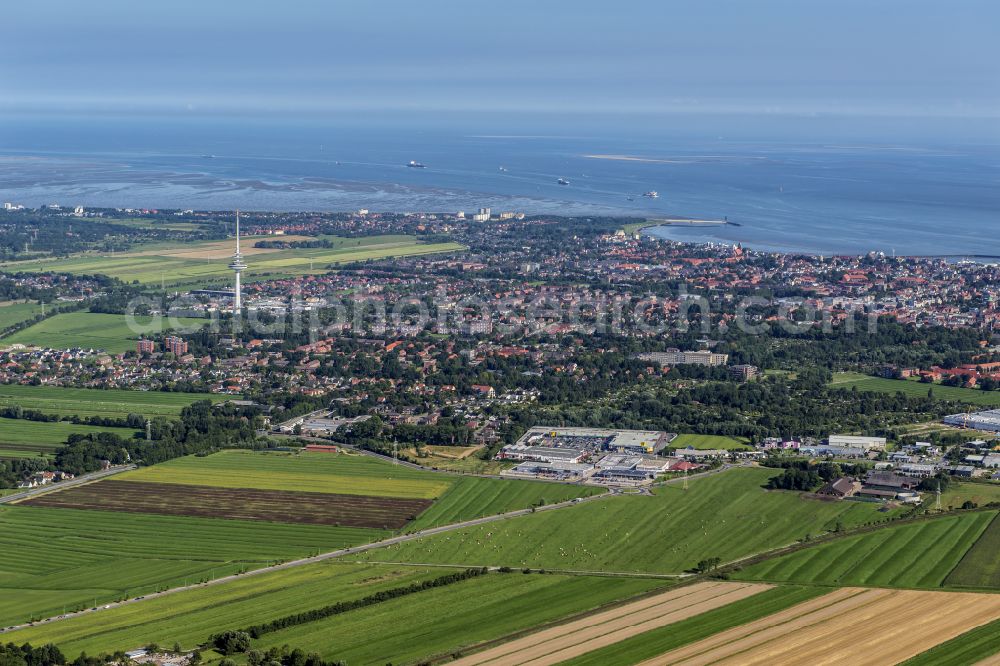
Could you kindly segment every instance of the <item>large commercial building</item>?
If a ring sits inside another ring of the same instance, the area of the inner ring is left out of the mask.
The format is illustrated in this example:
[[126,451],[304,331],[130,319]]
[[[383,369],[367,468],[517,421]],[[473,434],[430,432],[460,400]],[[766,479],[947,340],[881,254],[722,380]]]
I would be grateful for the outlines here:
[[885,437],[875,437],[844,435],[830,435],[828,439],[829,446],[834,447],[859,448],[867,451],[871,450],[880,451],[885,449],[886,441]]
[[622,430],[575,427],[535,427],[526,432],[518,441],[515,446],[523,446],[550,448],[564,448],[594,452],[611,452],[641,454],[659,453],[668,444],[672,437],[666,433],[657,431]]
[[649,352],[637,354],[637,359],[649,361],[662,365],[676,365],[685,364],[709,366],[720,366],[725,365],[728,359],[728,355],[709,351],[684,351],[675,348],[660,352]]
[[972,413],[955,414],[944,417],[943,422],[948,425],[992,432],[1000,432],[1000,409],[995,409]]

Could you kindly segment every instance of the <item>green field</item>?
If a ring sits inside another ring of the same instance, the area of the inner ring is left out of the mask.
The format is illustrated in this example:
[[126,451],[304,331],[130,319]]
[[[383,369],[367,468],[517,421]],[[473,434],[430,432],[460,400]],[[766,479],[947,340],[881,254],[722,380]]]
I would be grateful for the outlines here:
[[[18,419],[0,418],[0,457],[27,457],[52,452],[64,443],[70,434],[87,434],[103,432],[112,432],[124,438],[130,438],[135,431],[125,428],[103,427],[84,425],[78,425],[68,422],[41,422]],[[19,456],[9,455],[17,452],[22,452]]]
[[320,453],[266,453],[230,450],[203,457],[189,456],[118,475],[115,479],[236,488],[250,488],[409,498],[436,499],[435,503],[406,529],[413,530],[528,507],[542,500],[551,503],[604,492],[601,488],[530,481],[469,477],[425,471],[396,465],[370,456]]
[[15,304],[0,305],[0,332],[10,327],[33,318],[37,314],[41,314],[43,308],[36,303],[13,303]]
[[186,648],[192,648],[219,630],[247,626],[265,620],[311,609],[323,604],[357,599],[379,591],[443,575],[440,569],[429,569],[325,562],[257,575],[206,588],[197,588],[167,596],[74,618],[54,624],[27,628],[12,634],[19,641],[43,642],[54,641],[68,654],[110,652],[119,649],[126,650],[153,642],[168,645],[178,642]]
[[[965,501],[970,501],[980,506],[984,506],[992,502],[1000,502],[1000,483],[992,482],[964,482],[954,483],[949,484],[948,489],[942,492],[942,504],[944,508],[951,507],[960,508]],[[930,499],[929,504],[934,502]]]
[[[103,274],[128,282],[137,281],[144,284],[166,284],[172,286],[201,283],[218,278],[230,279],[232,274],[228,267],[231,241],[172,246],[168,249],[148,250],[109,256],[84,256],[62,260],[47,259],[6,265],[9,270],[34,272],[55,271],[77,274]],[[247,252],[246,260],[249,266],[243,275],[250,279],[326,273],[328,265],[387,258],[459,251],[465,248],[457,243],[420,243],[416,238],[405,236],[373,236],[375,237],[341,239],[338,248],[303,248],[267,251],[263,253]],[[281,240],[276,237],[265,240]]]
[[[403,663],[472,644],[662,586],[664,581],[633,579],[627,580],[510,574],[492,574],[486,577],[432,590],[265,636],[259,645],[279,644],[287,640],[334,658],[345,658],[353,665],[369,663]],[[251,577],[208,588],[201,588],[12,633],[3,639],[40,644],[54,640],[67,655],[125,650],[152,642],[191,648],[223,629],[238,628],[324,605],[360,598],[382,590],[440,576],[448,571],[430,568],[326,562]]]
[[839,521],[848,526],[887,519],[874,504],[852,502],[824,502],[802,498],[798,493],[762,490],[761,486],[775,470],[739,468],[692,481],[687,492],[677,485],[659,487],[654,496],[622,496],[428,537],[366,553],[363,558],[379,561],[488,565],[588,571],[681,573],[706,557],[718,557],[728,561],[795,542],[810,533],[815,535],[832,528]]
[[957,586],[986,587],[1000,589],[1000,517],[995,517],[990,524],[947,577],[945,581],[946,585]]
[[670,448],[678,449],[691,448],[702,450],[711,449],[742,450],[752,449],[745,439],[714,435],[684,434],[679,434],[669,445]]
[[164,416],[178,416],[183,408],[197,401],[206,400],[217,402],[227,400],[233,397],[210,394],[181,393],[68,388],[52,386],[8,385],[0,384],[0,407],[19,405],[24,408],[61,416],[82,416],[124,417],[131,413],[137,413],[147,417]]
[[560,666],[630,666],[708,637],[734,627],[749,623],[826,593],[827,589],[790,586],[779,586],[708,612],[656,629],[643,633],[561,663]]
[[879,378],[851,372],[834,373],[833,379],[828,386],[835,389],[852,389],[856,386],[858,391],[889,393],[901,392],[909,396],[927,397],[929,389],[936,399],[953,401],[986,406],[1000,406],[1000,391],[984,391],[973,389],[922,383],[915,380],[891,379]]
[[605,492],[603,488],[542,482],[471,477],[457,477],[440,499],[407,527],[409,532],[437,525],[454,523],[472,518],[526,508],[541,502],[549,504],[565,501],[577,497],[591,496]]
[[374,540],[387,534],[380,530],[211,519],[3,505],[0,514],[0,626],[24,621],[35,615],[48,616],[79,606],[106,603],[127,595],[134,596],[252,568]]
[[901,666],[971,666],[1000,652],[1000,619],[971,630],[955,638],[940,644],[902,663]]
[[495,574],[424,592],[324,620],[305,624],[263,636],[254,646],[305,645],[329,659],[342,659],[353,666],[412,663],[430,655],[453,654],[462,648],[537,626],[564,616],[589,610],[606,603],[664,586],[663,580],[512,574]]
[[942,586],[952,571],[994,518],[996,512],[975,512],[882,529],[878,531],[841,539],[753,565],[735,576],[743,580],[784,581],[805,584],[875,586],[934,589]]
[[142,481],[235,488],[250,488],[430,499],[441,496],[450,486],[455,476],[425,472],[402,466],[395,466],[375,458],[359,455],[319,453],[262,453],[231,449],[205,457],[188,456],[116,476],[119,480]]
[[176,329],[192,331],[211,323],[211,319],[152,317],[135,317],[136,330],[130,328],[129,318],[125,315],[84,312],[73,312],[56,315],[15,333],[3,339],[3,345],[20,344],[65,349],[78,347],[85,348],[101,349],[109,353],[119,353],[135,349],[136,341],[141,337],[154,335]]

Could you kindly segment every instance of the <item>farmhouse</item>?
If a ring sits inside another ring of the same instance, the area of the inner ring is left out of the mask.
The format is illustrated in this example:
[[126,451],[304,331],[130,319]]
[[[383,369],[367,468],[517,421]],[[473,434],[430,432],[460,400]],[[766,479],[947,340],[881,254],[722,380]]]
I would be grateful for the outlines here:
[[815,492],[819,495],[841,499],[854,496],[861,488],[861,483],[852,478],[842,477],[831,481],[826,484]]
[[894,498],[899,492],[914,490],[919,483],[918,479],[885,471],[872,471],[867,474],[864,482],[864,486],[857,494],[866,496]]
[[304,447],[303,451],[310,452],[337,453],[340,449],[334,445],[309,444]]

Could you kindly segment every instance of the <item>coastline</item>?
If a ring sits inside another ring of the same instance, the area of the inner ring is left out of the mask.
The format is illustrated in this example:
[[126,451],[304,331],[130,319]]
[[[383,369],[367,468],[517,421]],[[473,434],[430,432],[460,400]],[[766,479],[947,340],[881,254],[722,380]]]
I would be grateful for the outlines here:
[[[626,233],[639,233],[658,239],[693,245],[724,244],[734,245],[738,243],[745,248],[757,251],[775,254],[834,257],[857,256],[868,252],[827,252],[800,250],[789,248],[762,247],[753,241],[745,240],[705,240],[672,238],[651,232],[658,228],[681,227],[718,227],[729,226],[740,227],[744,225],[727,221],[711,224],[693,224],[684,222],[667,224],[651,221],[624,226]],[[954,263],[969,261],[977,263],[1000,263],[1000,254],[960,253],[942,253],[928,254],[908,253],[896,255],[900,258],[927,259],[939,259]]]

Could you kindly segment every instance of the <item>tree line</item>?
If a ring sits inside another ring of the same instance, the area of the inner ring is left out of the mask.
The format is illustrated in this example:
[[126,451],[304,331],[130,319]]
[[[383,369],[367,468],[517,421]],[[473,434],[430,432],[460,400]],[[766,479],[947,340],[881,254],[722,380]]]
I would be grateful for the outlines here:
[[255,640],[266,634],[291,627],[320,620],[350,611],[374,605],[427,590],[450,585],[488,574],[488,570],[484,568],[473,568],[401,587],[384,590],[360,599],[341,602],[315,609],[290,615],[267,622],[251,626],[242,630],[226,632],[213,636],[210,640],[213,646],[221,651],[232,648],[236,643],[242,644],[242,640],[233,635],[241,633]]

